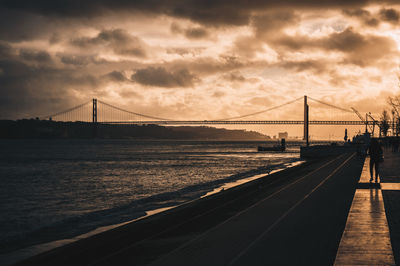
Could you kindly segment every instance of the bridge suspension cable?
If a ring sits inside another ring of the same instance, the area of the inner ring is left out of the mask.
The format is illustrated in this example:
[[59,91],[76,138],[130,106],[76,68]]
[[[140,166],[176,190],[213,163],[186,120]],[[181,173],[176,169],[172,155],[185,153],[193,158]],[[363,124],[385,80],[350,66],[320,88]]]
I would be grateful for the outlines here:
[[[286,121],[269,121],[259,120],[245,121],[240,119],[264,113],[292,104],[304,98],[300,97],[284,103],[259,111],[243,115],[213,120],[192,120],[188,121],[180,120],[180,121],[167,118],[148,115],[127,110],[99,100],[96,101],[107,108],[103,108],[100,106],[99,114],[100,114],[99,122],[110,123],[136,123],[177,124],[233,124],[237,123],[260,124],[299,124],[304,123],[300,120]],[[58,121],[91,121],[96,107],[96,114],[97,112],[97,106],[92,108],[88,105],[93,101],[88,101],[74,107],[49,115],[40,117],[40,119],[47,119],[51,118]],[[363,124],[355,121],[346,121],[346,119],[333,119],[336,120],[342,120],[340,121],[329,121],[323,118],[320,118],[309,124]],[[347,113],[355,114],[353,110],[344,108],[309,97],[311,100],[321,104],[341,111]],[[150,120],[140,121],[131,115],[148,119]],[[156,121],[149,121],[151,120],[158,120]]]
[[227,118],[219,119],[213,121],[225,121],[230,120],[243,118],[256,115],[259,114],[274,110],[279,108],[293,103],[301,99],[303,99],[303,97],[301,97],[290,101],[273,107],[260,111],[244,115]]
[[350,109],[346,109],[338,106],[336,106],[332,104],[327,103],[313,98],[312,97],[308,97],[308,99],[310,99],[321,104],[337,109],[345,112],[352,113],[354,112]]
[[90,103],[91,101],[91,100],[86,102],[71,108],[65,110],[60,112],[45,116],[42,117],[38,117],[43,120],[51,118],[58,116],[63,115],[70,112],[74,111]]
[[130,114],[139,116],[152,119],[167,121],[172,120],[170,119],[164,118],[152,116],[147,115],[134,112],[126,110],[110,104],[106,103],[102,101],[98,100],[99,103],[104,104],[104,105],[117,110],[123,112]]

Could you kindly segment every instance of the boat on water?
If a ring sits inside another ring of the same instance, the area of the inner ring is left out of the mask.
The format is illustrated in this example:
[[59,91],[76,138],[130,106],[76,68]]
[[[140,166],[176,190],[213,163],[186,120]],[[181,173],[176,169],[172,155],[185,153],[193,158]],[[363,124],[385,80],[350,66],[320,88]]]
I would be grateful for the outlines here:
[[281,152],[286,150],[286,142],[284,138],[280,140],[282,141],[281,142],[280,145],[268,146],[258,146],[257,149],[260,152],[268,151],[272,151]]

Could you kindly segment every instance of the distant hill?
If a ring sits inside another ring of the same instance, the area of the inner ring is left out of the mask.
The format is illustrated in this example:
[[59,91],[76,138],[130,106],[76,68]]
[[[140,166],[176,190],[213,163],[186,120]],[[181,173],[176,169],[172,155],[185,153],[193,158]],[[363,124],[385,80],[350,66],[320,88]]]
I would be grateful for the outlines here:
[[199,126],[192,127],[190,126],[169,127],[154,125],[109,125],[97,124],[96,129],[92,123],[82,122],[59,122],[44,120],[35,120],[0,120],[0,138],[90,138],[94,137],[103,138],[123,138],[146,139],[160,139],[183,140],[263,140],[270,139],[270,137],[254,131],[220,129],[211,127]]

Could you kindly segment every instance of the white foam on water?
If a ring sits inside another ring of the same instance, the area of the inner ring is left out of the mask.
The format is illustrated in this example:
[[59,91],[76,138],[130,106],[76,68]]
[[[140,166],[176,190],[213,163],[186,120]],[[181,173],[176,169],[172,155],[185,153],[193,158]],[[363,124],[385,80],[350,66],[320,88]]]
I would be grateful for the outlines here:
[[[7,226],[3,228],[2,242],[17,239],[22,244],[40,242],[41,235],[38,230],[49,227],[59,233],[61,239],[31,246],[0,255],[0,265],[11,264],[32,256],[155,214],[212,194],[246,183],[264,176],[301,163],[295,154],[274,154],[256,153],[256,145],[246,143],[199,143],[195,142],[188,146],[178,142],[152,142],[110,141],[104,140],[94,143],[87,141],[71,141],[50,141],[6,143],[7,157],[1,158],[4,162],[0,167],[0,172],[7,173],[1,192],[0,209],[3,215],[0,219]],[[266,165],[279,168],[268,173]],[[13,232],[21,228],[28,228],[24,231]],[[137,218],[132,220],[132,212]],[[22,226],[12,222],[17,220]],[[55,232],[53,240],[58,237]],[[108,223],[113,225],[101,226]]]
[[202,196],[200,197],[202,198],[215,194],[230,188],[235,187],[240,185],[266,176],[274,173],[279,172],[285,169],[299,165],[305,162],[303,161],[297,161],[295,162],[289,163],[285,168],[281,168],[274,170],[273,170],[266,174],[265,173],[256,175],[249,177],[237,180],[233,182],[230,182],[226,183],[219,187],[209,192]]

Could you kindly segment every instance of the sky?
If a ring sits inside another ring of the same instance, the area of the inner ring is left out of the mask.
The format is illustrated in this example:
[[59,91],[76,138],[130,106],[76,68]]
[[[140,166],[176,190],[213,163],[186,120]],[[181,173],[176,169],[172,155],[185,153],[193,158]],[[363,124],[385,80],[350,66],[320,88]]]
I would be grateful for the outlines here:
[[[217,0],[157,1],[151,0],[45,1],[6,1],[0,3],[0,119],[14,119],[28,117],[44,116],[79,104],[95,98],[138,113],[175,119],[217,119],[242,115],[262,110],[306,95],[345,108],[353,107],[362,112],[381,113],[387,106],[387,96],[399,95],[400,6],[394,1],[341,0],[337,1],[325,0],[237,1]],[[259,119],[302,119],[301,101],[298,107],[263,115]],[[316,108],[314,113],[325,114]]]

